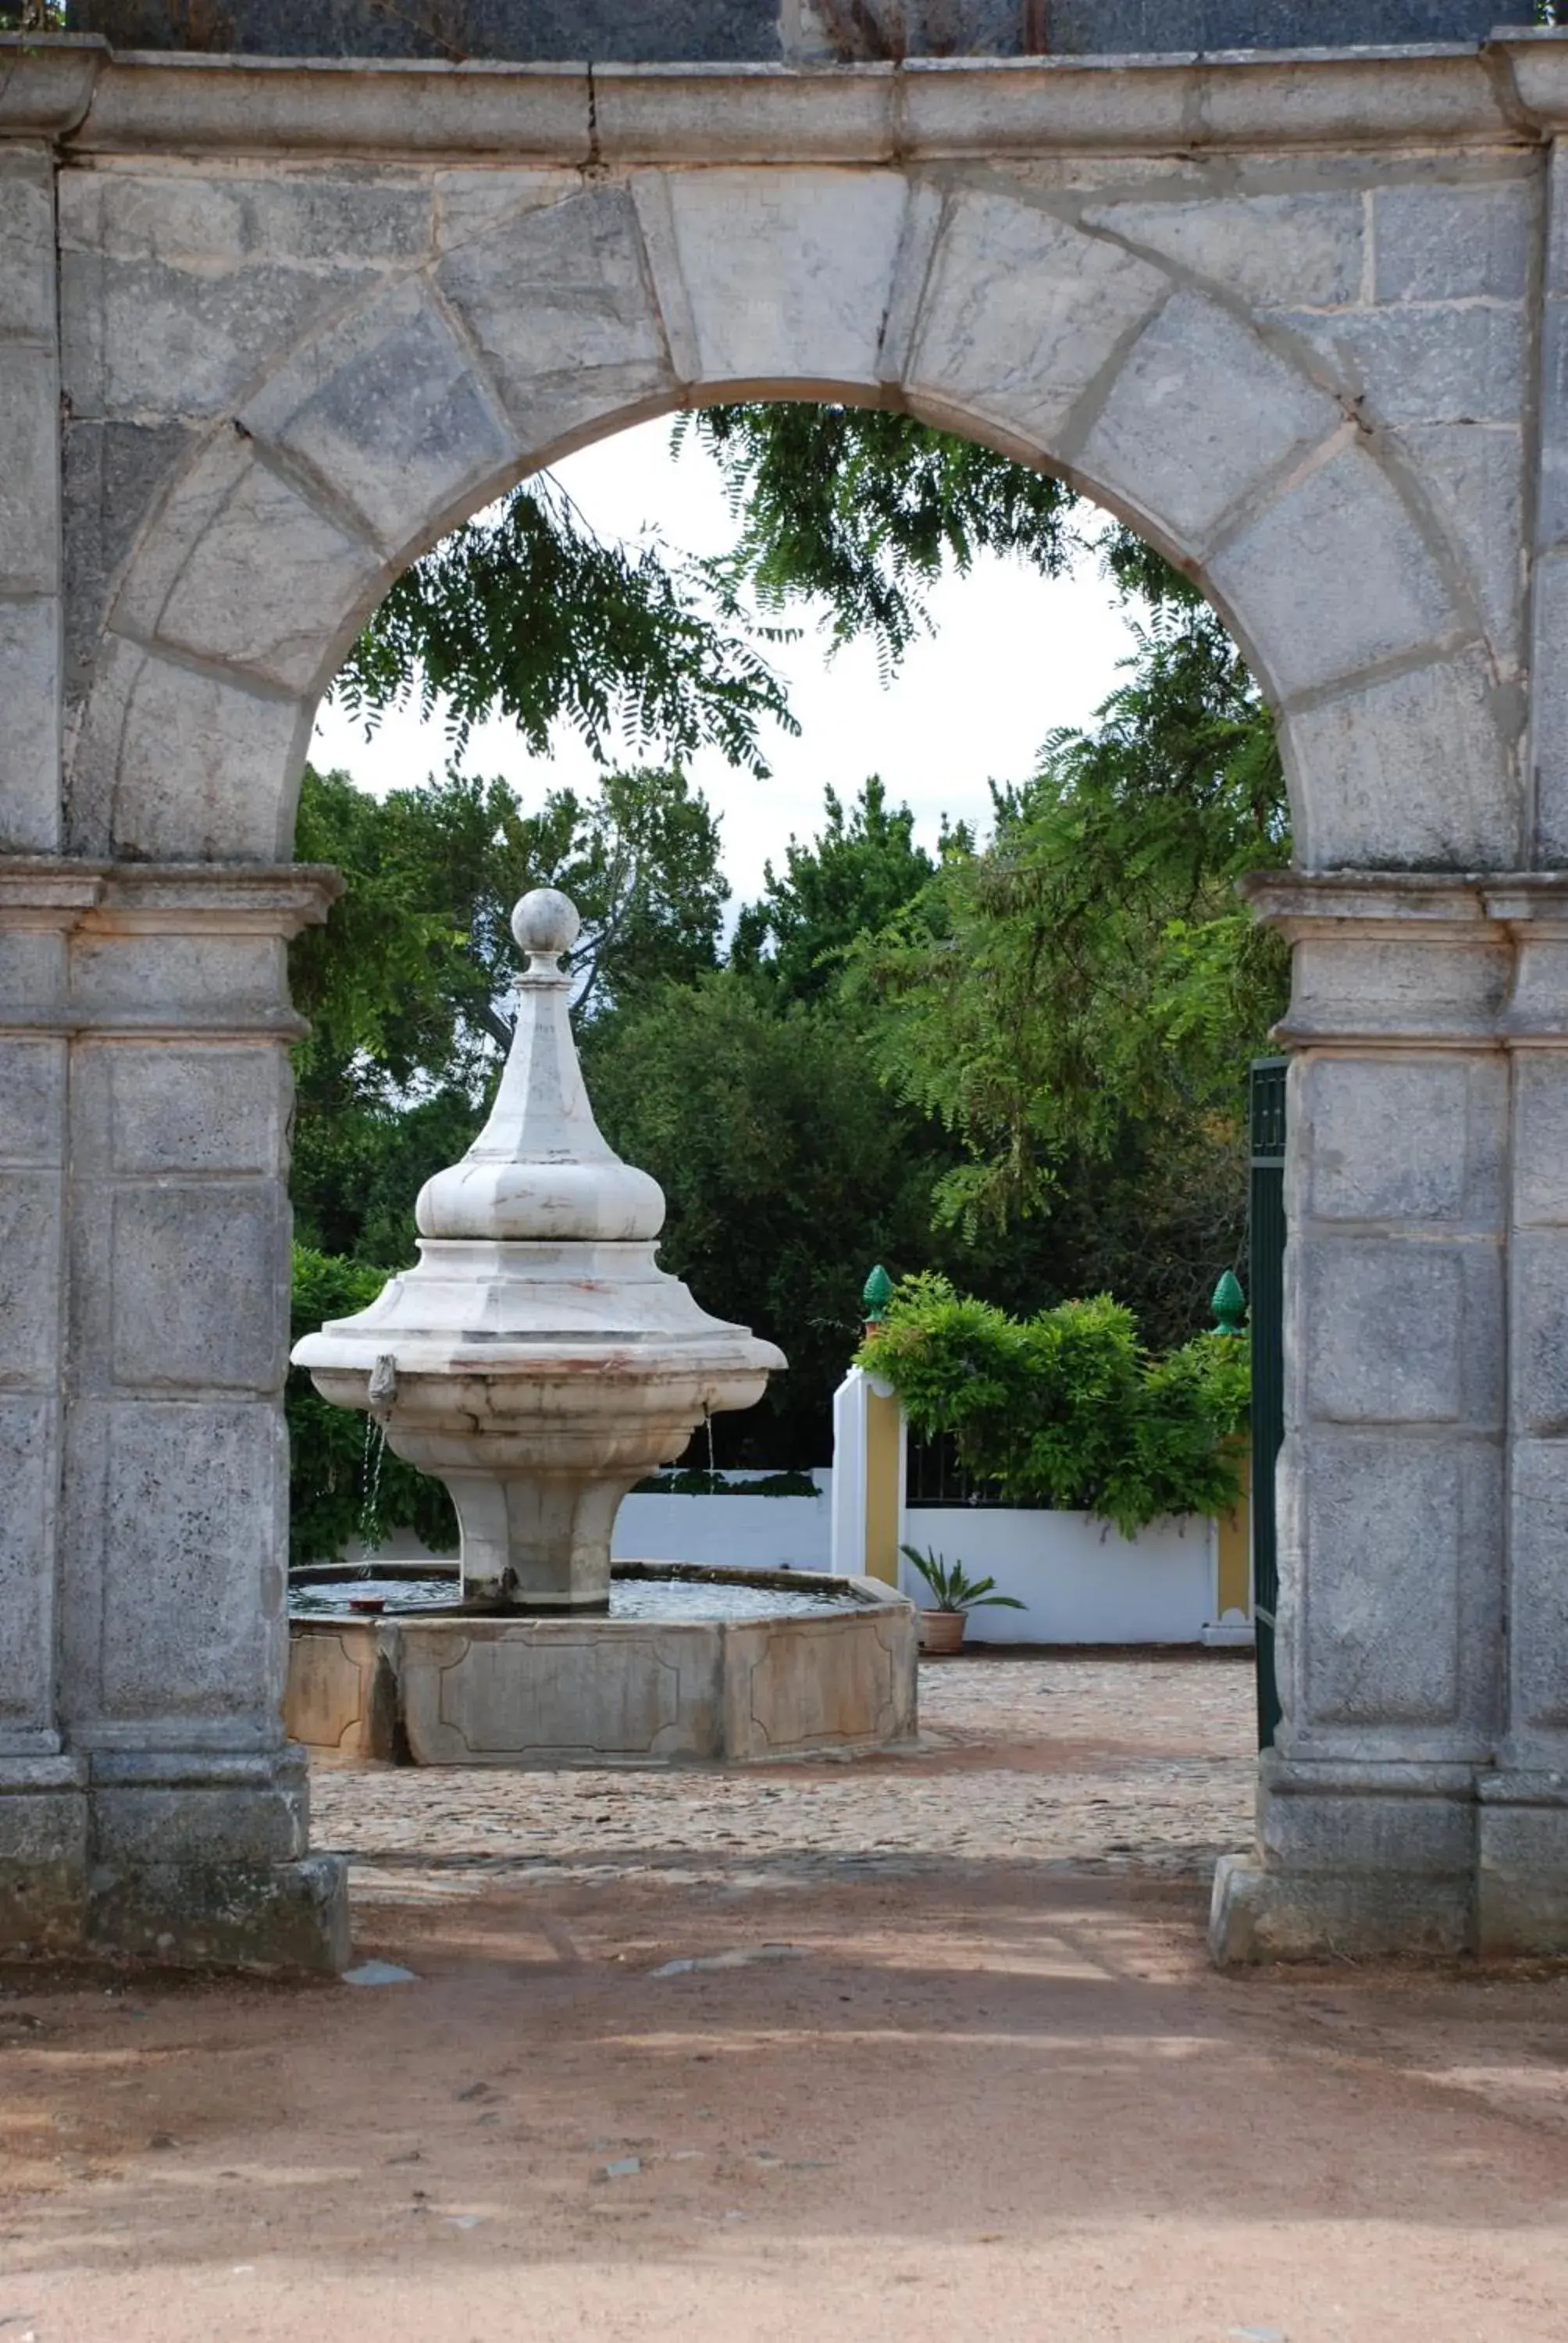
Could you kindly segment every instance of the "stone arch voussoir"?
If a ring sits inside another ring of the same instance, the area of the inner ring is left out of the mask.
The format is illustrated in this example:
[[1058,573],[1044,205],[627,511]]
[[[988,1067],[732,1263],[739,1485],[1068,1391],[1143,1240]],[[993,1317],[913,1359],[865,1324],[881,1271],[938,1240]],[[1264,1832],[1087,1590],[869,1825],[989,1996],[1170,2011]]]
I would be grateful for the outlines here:
[[273,859],[286,852],[295,789],[316,701],[366,614],[402,568],[447,528],[552,456],[679,404],[741,395],[831,396],[897,404],[1064,474],[1179,559],[1215,598],[1280,714],[1301,858],[1310,867],[1398,862],[1497,867],[1518,854],[1519,789],[1493,669],[1464,588],[1411,485],[1306,366],[1248,315],[1246,281],[1211,288],[1161,255],[1067,216],[1005,180],[947,184],[889,168],[752,167],[632,174],[588,185],[555,173],[493,174],[450,206],[436,255],[284,351],[236,414],[214,429],[146,528],[117,593],[76,749],[71,806],[77,850],[175,859]]

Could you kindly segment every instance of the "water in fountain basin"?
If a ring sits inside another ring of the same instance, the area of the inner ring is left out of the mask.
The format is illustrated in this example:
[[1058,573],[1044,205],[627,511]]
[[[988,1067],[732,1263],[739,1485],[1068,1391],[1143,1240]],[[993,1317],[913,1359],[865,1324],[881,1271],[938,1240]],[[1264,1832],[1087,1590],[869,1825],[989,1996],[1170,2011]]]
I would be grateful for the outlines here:
[[[856,1603],[850,1591],[799,1591],[748,1581],[629,1576],[612,1580],[608,1616],[611,1621],[662,1620],[670,1622],[739,1621],[830,1612]],[[296,1617],[349,1617],[423,1613],[453,1606],[457,1584],[451,1575],[370,1576],[296,1583],[290,1588],[289,1609]]]

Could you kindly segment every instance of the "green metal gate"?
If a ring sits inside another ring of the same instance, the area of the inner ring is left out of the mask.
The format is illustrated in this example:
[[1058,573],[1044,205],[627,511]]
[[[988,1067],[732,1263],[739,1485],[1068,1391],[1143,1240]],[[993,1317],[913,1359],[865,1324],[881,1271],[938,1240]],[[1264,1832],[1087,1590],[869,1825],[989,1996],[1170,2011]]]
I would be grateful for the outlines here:
[[1272,1744],[1281,1715],[1275,1665],[1275,1614],[1279,1587],[1275,1469],[1283,1437],[1283,1262],[1285,1243],[1284,1177],[1287,1059],[1267,1058],[1252,1061],[1249,1082],[1251,1140],[1250,1224],[1251,1407],[1251,1517],[1259,1744],[1264,1749]]

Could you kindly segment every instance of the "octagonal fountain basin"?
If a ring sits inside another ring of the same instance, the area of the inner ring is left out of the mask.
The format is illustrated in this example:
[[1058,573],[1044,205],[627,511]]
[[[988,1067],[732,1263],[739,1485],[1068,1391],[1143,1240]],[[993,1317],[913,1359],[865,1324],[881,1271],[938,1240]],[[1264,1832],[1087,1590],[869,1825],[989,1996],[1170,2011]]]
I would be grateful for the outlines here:
[[878,1581],[802,1572],[761,1573],[666,1564],[616,1564],[608,1614],[588,1618],[486,1614],[460,1608],[457,1571],[427,1563],[299,1570],[292,1575],[286,1721],[292,1739],[357,1757],[417,1764],[507,1766],[750,1761],[810,1753],[866,1751],[907,1744],[916,1731],[916,1624],[910,1600]]

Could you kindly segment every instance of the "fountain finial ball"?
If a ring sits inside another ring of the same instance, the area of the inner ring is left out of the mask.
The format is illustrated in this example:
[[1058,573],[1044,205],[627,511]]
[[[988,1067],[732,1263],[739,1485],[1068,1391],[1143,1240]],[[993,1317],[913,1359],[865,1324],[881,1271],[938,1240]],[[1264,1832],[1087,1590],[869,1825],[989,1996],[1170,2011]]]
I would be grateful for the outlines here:
[[581,918],[574,903],[563,891],[551,888],[539,888],[526,893],[516,905],[511,917],[512,932],[519,947],[532,957],[548,957],[552,961],[571,949],[581,929]]

